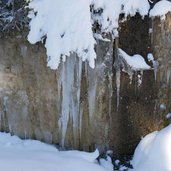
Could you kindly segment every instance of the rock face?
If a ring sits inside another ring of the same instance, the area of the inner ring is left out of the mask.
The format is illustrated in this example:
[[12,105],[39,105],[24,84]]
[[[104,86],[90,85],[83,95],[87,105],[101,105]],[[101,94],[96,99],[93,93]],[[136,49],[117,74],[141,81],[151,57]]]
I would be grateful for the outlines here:
[[[156,85],[157,91],[158,89],[156,103],[156,108],[158,115],[163,116],[165,116],[166,113],[170,113],[171,111],[171,49],[171,24],[170,20],[171,16],[171,13],[168,13],[165,20],[160,20],[160,18],[154,18],[152,21],[152,27],[153,31],[151,37],[152,37],[151,42],[154,55],[159,63],[159,65],[158,69],[156,73],[157,80]],[[168,124],[168,121],[160,121],[159,123],[160,125],[164,125]]]
[[[117,41],[117,45],[130,55],[138,53],[146,57],[148,52],[152,52],[155,58],[159,63],[159,68],[154,70],[145,71],[143,75],[139,72],[134,73],[131,85],[127,73],[121,72],[120,80],[116,73],[116,42],[109,42],[97,41],[96,51],[97,55],[96,65],[95,69],[91,69],[86,62],[82,62],[75,54],[71,54],[65,63],[61,63],[57,71],[52,70],[47,67],[46,56],[45,50],[41,44],[31,45],[26,41],[27,31],[10,33],[0,38],[0,127],[1,131],[6,131],[24,138],[31,138],[36,139],[50,143],[59,144],[61,147],[88,150],[93,150],[98,147],[101,151],[108,149],[113,149],[115,154],[131,154],[142,136],[154,130],[159,129],[166,124],[165,118],[165,114],[171,110],[171,99],[170,78],[171,74],[170,57],[171,26],[169,21],[170,15],[167,16],[166,21],[162,22],[158,19],[154,19],[152,22],[146,17],[143,21],[138,15],[125,22],[120,24],[119,38]],[[152,26],[152,33],[148,32]],[[142,81],[141,85],[138,81]]]

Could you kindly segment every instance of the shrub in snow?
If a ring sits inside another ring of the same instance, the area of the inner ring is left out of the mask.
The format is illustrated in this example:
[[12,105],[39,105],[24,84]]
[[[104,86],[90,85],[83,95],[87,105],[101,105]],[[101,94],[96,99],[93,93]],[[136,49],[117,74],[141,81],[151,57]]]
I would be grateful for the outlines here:
[[138,171],[170,171],[171,169],[171,125],[170,125],[158,132],[156,131],[152,133],[149,134],[143,138],[137,147],[135,151],[132,163],[135,170]]
[[25,7],[27,4],[26,0],[0,0],[0,31],[8,30],[12,29],[16,28],[15,29],[19,30],[27,25],[28,25],[28,18],[26,17],[27,15],[27,9],[26,11]]

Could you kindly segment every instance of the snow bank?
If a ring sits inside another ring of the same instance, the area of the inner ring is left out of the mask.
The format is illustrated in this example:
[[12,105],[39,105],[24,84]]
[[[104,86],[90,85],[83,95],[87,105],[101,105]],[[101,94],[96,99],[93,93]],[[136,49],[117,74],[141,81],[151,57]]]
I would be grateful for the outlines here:
[[171,2],[170,2],[166,0],[161,0],[163,1],[160,1],[157,3],[156,4],[153,8],[154,9],[151,9],[150,13],[150,17],[160,16],[162,19],[165,19],[165,15],[169,12],[171,11]]
[[[65,56],[69,56],[71,53],[75,52],[83,61],[88,60],[91,67],[94,68],[95,64],[96,54],[94,48],[95,40],[93,36],[92,27],[94,23],[98,23],[100,29],[100,33],[111,33],[114,39],[118,34],[118,22],[120,13],[125,13],[125,17],[129,15],[133,16],[138,12],[143,16],[148,14],[149,6],[148,0],[69,0],[55,0],[32,0],[29,4],[30,11],[29,18],[31,19],[30,24],[30,31],[28,37],[30,43],[34,44],[40,41],[45,40],[45,46],[47,50],[48,61],[48,65],[53,69],[57,68],[61,59],[65,60]],[[97,36],[103,40],[107,40],[97,34],[93,34],[97,37]]]
[[147,70],[151,68],[149,65],[147,65],[144,59],[141,55],[137,54],[136,54],[132,56],[129,55],[121,49],[119,47],[118,52],[119,50],[119,56],[122,57],[131,68],[131,69],[135,71],[140,70]]
[[81,171],[111,171],[113,170],[111,162],[104,159],[100,166],[95,160],[99,155],[99,152],[96,150],[95,152],[91,153],[76,151],[59,151],[54,147],[50,145],[45,144],[38,141],[32,140],[22,140],[15,136],[11,136],[10,134],[2,133],[0,133],[0,170],[5,171],[20,171],[18,170],[27,171]]
[[154,132],[144,137],[139,144],[136,149],[134,155],[132,163],[135,171],[170,171],[171,169],[171,125],[170,125],[158,132]]

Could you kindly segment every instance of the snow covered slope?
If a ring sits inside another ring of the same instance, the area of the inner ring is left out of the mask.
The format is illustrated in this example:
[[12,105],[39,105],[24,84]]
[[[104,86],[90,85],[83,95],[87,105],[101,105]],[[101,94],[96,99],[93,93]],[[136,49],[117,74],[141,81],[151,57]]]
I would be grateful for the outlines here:
[[32,140],[22,140],[15,136],[11,136],[10,134],[2,133],[0,133],[0,170],[3,171],[112,171],[112,165],[109,161],[103,160],[103,166],[100,166],[95,159],[97,158],[99,154],[98,150],[92,153],[83,152],[77,151],[59,151],[54,147],[50,145],[45,144],[38,141]]

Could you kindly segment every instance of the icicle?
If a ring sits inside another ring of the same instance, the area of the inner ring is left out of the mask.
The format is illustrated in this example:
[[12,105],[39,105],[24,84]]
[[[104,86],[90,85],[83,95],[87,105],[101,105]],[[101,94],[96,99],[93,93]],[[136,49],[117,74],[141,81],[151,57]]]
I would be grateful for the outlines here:
[[[62,137],[61,138],[61,143],[63,144],[60,144],[64,147],[65,138],[67,129],[67,127],[69,119],[69,111],[70,91],[72,83],[71,80],[69,83],[68,80],[67,69],[68,69],[66,65],[67,65],[67,63],[63,64],[62,69],[59,81],[58,87],[59,87],[61,83],[61,86],[59,90],[60,90],[63,92],[61,93],[60,91],[58,92],[62,95],[61,116],[58,123],[61,130]],[[73,77],[72,73],[74,72],[71,72],[71,78],[73,78]],[[72,70],[72,65],[71,68]]]
[[89,114],[91,120],[92,118],[94,113],[95,107],[96,93],[96,81],[95,84],[90,88],[92,89],[88,90],[88,96],[89,110]]
[[112,99],[113,91],[112,82],[112,78],[111,73],[108,73],[109,82],[108,86],[109,92],[109,115],[111,118],[112,109],[112,105],[111,107],[112,103]]
[[80,88],[81,84],[82,66],[82,62],[79,58],[79,65],[77,64],[76,59],[77,59],[75,54],[72,54],[70,58],[69,57],[65,63],[63,63],[58,81],[58,98],[57,100],[60,105],[60,103],[61,99],[62,100],[60,112],[61,116],[58,122],[59,130],[60,128],[61,138],[61,145],[64,147],[66,135],[69,119],[71,119],[73,124],[72,126],[73,130],[74,138],[74,142],[76,142],[78,136],[79,128],[79,120],[80,100]]
[[132,84],[133,72],[131,72],[127,75],[129,75],[129,83]]
[[137,76],[138,76],[138,86],[139,88],[142,83],[143,75],[143,70],[141,71],[140,72]]
[[154,57],[152,53],[148,53],[147,56],[148,61],[151,62],[152,62],[153,68],[154,70],[155,82],[157,78],[157,72],[159,64],[160,63],[156,60],[154,60]]
[[80,129],[80,133],[79,136],[81,140],[82,131],[81,127],[82,129],[82,122],[83,114],[83,110],[84,109],[80,108],[80,118],[79,122],[81,123],[79,123]]
[[120,84],[121,70],[121,63],[118,47],[118,39],[115,39],[115,61],[114,65],[116,70],[116,88],[117,102],[117,112],[119,108],[120,96]]
[[155,80],[155,82],[157,78],[157,74],[159,63],[159,62],[154,60],[153,63],[154,72]]
[[[70,117],[72,118],[73,124],[73,128],[74,140],[75,144],[77,139],[78,139],[79,131],[79,119],[80,103],[80,92],[81,84],[82,68],[82,63],[81,59],[77,59],[79,60],[79,66],[75,60],[74,65],[75,63],[74,69],[75,67],[74,73],[74,77],[75,77],[73,81],[74,81],[73,84],[73,88],[71,98],[71,102]],[[76,61],[76,58],[75,59]]]
[[7,103],[8,98],[9,97],[5,96],[3,98],[3,111],[4,109],[3,116],[3,122],[4,126],[7,126],[6,123],[5,119],[6,115],[5,117],[7,110],[8,112]]
[[9,132],[12,133],[12,128],[10,124],[8,123]]
[[27,137],[27,133],[25,128],[24,130],[24,139],[28,138]]
[[89,114],[90,120],[92,119],[94,112],[95,108],[96,96],[96,91],[97,81],[96,70],[91,70],[90,68],[91,72],[88,73],[88,96],[89,110]]
[[120,82],[121,72],[122,71],[118,70],[116,72],[116,83],[117,97],[117,112],[118,110],[120,99]]
[[167,85],[169,83],[171,74],[171,70],[167,69]]
[[6,95],[3,99],[3,105],[5,109],[3,110],[7,111],[7,103],[8,97]]

